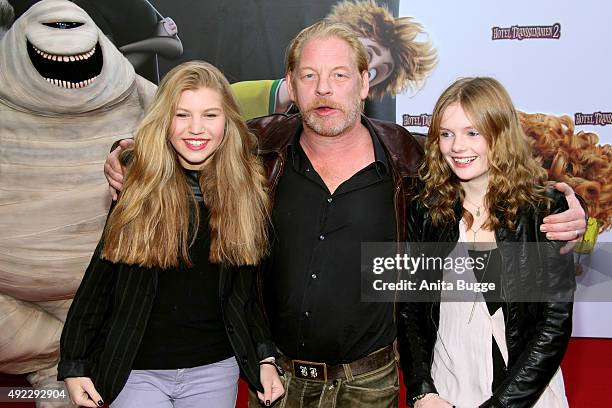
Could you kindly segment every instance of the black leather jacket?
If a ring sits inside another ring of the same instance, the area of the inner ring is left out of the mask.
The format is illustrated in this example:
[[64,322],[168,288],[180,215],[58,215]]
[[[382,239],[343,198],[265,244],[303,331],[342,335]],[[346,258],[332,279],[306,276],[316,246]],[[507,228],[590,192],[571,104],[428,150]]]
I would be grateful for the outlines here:
[[[527,408],[534,405],[559,367],[571,336],[573,303],[566,301],[550,302],[535,303],[506,302],[508,314],[505,319],[508,354],[507,378],[494,392],[492,397],[479,407]],[[512,291],[529,282],[540,281],[546,281],[549,286],[566,294],[565,299],[572,298],[575,286],[573,258],[571,254],[560,256],[559,250],[563,243],[548,241],[538,228],[547,212],[530,208],[521,208],[517,214],[515,231],[502,227],[495,232],[496,241],[502,257],[502,290]],[[400,305],[398,343],[409,404],[416,395],[437,391],[430,373],[440,314],[439,297],[431,302],[404,303]],[[451,222],[442,227],[433,227],[428,210],[415,200],[408,208],[408,224],[409,234],[416,242],[457,242],[459,235],[459,222]],[[550,213],[558,213],[568,209],[563,194],[551,189],[548,193],[552,201]],[[446,256],[454,245],[440,245],[435,256]],[[460,220],[462,211],[461,204],[457,203],[455,207],[456,220]],[[539,243],[540,252],[534,254],[534,242]],[[443,271],[439,270],[433,279],[442,278]]]

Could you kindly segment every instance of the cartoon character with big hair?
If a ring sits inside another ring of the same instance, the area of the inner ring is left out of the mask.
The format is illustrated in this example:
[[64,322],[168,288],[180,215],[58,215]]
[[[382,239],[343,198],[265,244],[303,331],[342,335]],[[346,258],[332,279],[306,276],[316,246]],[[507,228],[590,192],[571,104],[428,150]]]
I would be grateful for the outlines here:
[[330,20],[346,24],[359,34],[361,42],[365,45],[368,52],[369,62],[370,98],[379,99],[386,95],[396,95],[408,90],[418,90],[422,85],[437,63],[437,54],[430,41],[418,38],[424,34],[423,26],[410,17],[403,17],[395,18],[386,7],[380,6],[373,0],[363,1],[344,1],[333,6],[331,13],[326,17]]
[[[394,96],[408,90],[416,91],[420,88],[437,63],[437,53],[430,41],[421,37],[425,34],[423,26],[410,17],[394,17],[386,7],[379,5],[373,0],[344,1],[334,5],[327,19],[346,24],[359,34],[360,39],[368,51],[369,63],[370,99],[379,100],[386,95]],[[234,83],[232,86],[239,99],[244,116],[248,119],[274,113],[286,112],[290,108],[291,104],[284,79],[274,80],[246,81]]]
[[585,234],[585,238],[593,242],[597,232],[603,232],[612,228],[612,146],[608,144],[599,144],[599,136],[593,132],[575,131],[574,121],[568,115],[558,116],[540,113],[531,114],[519,112],[521,124],[536,154],[540,159],[551,180],[562,181],[568,184],[585,199],[591,219],[589,225],[594,224]]
[[59,338],[67,311],[100,236],[110,203],[106,182],[101,167],[113,141],[131,136],[156,86],[135,74],[134,69],[83,10],[68,0],[44,0],[35,4],[15,22],[0,41],[0,196],[0,315],[3,319],[0,334],[0,372],[15,374],[29,373],[28,380],[36,387],[56,386],[56,364],[58,360]]

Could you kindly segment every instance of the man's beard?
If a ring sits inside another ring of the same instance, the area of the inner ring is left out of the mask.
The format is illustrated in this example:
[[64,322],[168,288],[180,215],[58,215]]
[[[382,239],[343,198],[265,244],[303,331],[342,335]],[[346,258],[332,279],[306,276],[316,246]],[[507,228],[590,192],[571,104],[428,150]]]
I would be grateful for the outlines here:
[[[338,136],[353,126],[360,118],[362,107],[362,101],[356,98],[349,106],[330,101],[325,98],[318,98],[305,109],[301,110],[305,125],[320,135],[329,137]],[[323,106],[335,109],[342,115],[335,116],[337,114],[331,115],[335,117],[321,116],[314,111]]]

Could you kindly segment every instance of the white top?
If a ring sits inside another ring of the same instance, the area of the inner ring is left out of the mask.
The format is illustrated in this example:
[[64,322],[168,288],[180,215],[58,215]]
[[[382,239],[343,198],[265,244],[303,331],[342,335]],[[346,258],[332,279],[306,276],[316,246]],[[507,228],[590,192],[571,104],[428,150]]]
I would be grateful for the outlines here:
[[[442,398],[458,408],[472,408],[477,407],[492,396],[491,384],[493,379],[492,338],[496,341],[506,364],[508,360],[508,353],[505,335],[505,322],[501,307],[491,316],[481,293],[475,302],[458,302],[444,301],[446,294],[442,291],[437,341],[435,345],[431,373],[437,390]],[[559,369],[534,407],[539,408],[556,408],[569,407],[566,397],[562,375]],[[468,282],[477,282],[472,269],[468,269],[460,276],[450,270],[445,270],[443,275],[444,281],[454,283],[458,278]],[[463,244],[454,248],[449,257],[467,257],[469,253]],[[466,242],[465,227],[461,221],[459,242]]]

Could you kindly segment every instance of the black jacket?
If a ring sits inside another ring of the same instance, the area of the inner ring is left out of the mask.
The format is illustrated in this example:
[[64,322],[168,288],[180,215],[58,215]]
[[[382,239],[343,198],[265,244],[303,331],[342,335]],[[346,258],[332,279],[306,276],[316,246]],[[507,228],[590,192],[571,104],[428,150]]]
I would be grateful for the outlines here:
[[[514,293],[528,283],[543,282],[550,288],[565,293],[564,301],[531,303],[525,302],[507,302],[506,335],[508,350],[507,377],[489,400],[483,403],[480,407],[491,407],[522,408],[531,407],[538,399],[559,367],[571,336],[573,303],[566,300],[572,297],[575,286],[573,257],[571,253],[560,257],[559,250],[563,243],[548,241],[539,229],[546,211],[522,207],[517,214],[514,231],[502,226],[494,233],[502,259],[502,288],[509,294]],[[431,376],[431,366],[439,319],[440,307],[439,297],[431,302],[404,303],[400,306],[399,331],[398,338],[401,364],[403,369],[409,404],[416,395],[437,391]],[[459,222],[449,223],[443,227],[433,227],[428,210],[416,201],[411,203],[408,213],[408,223],[409,235],[417,242],[427,242],[456,243],[459,236]],[[550,213],[558,213],[568,209],[564,195],[554,190],[548,190],[552,201]],[[440,253],[426,255],[446,257],[454,245],[441,244],[436,251]],[[455,208],[456,219],[460,221],[462,212],[461,203],[456,203]],[[442,271],[438,270],[432,280],[442,279]]]
[[[61,339],[58,379],[69,377],[90,377],[105,402],[110,403],[116,398],[127,380],[149,318],[157,287],[158,270],[131,265],[115,264],[99,258],[100,244],[94,254],[68,313]],[[259,378],[259,360],[277,354],[276,349],[270,340],[271,336],[256,298],[254,267],[228,267],[220,265],[219,285],[222,314],[227,334],[242,372],[250,384],[258,390],[263,391]]]

